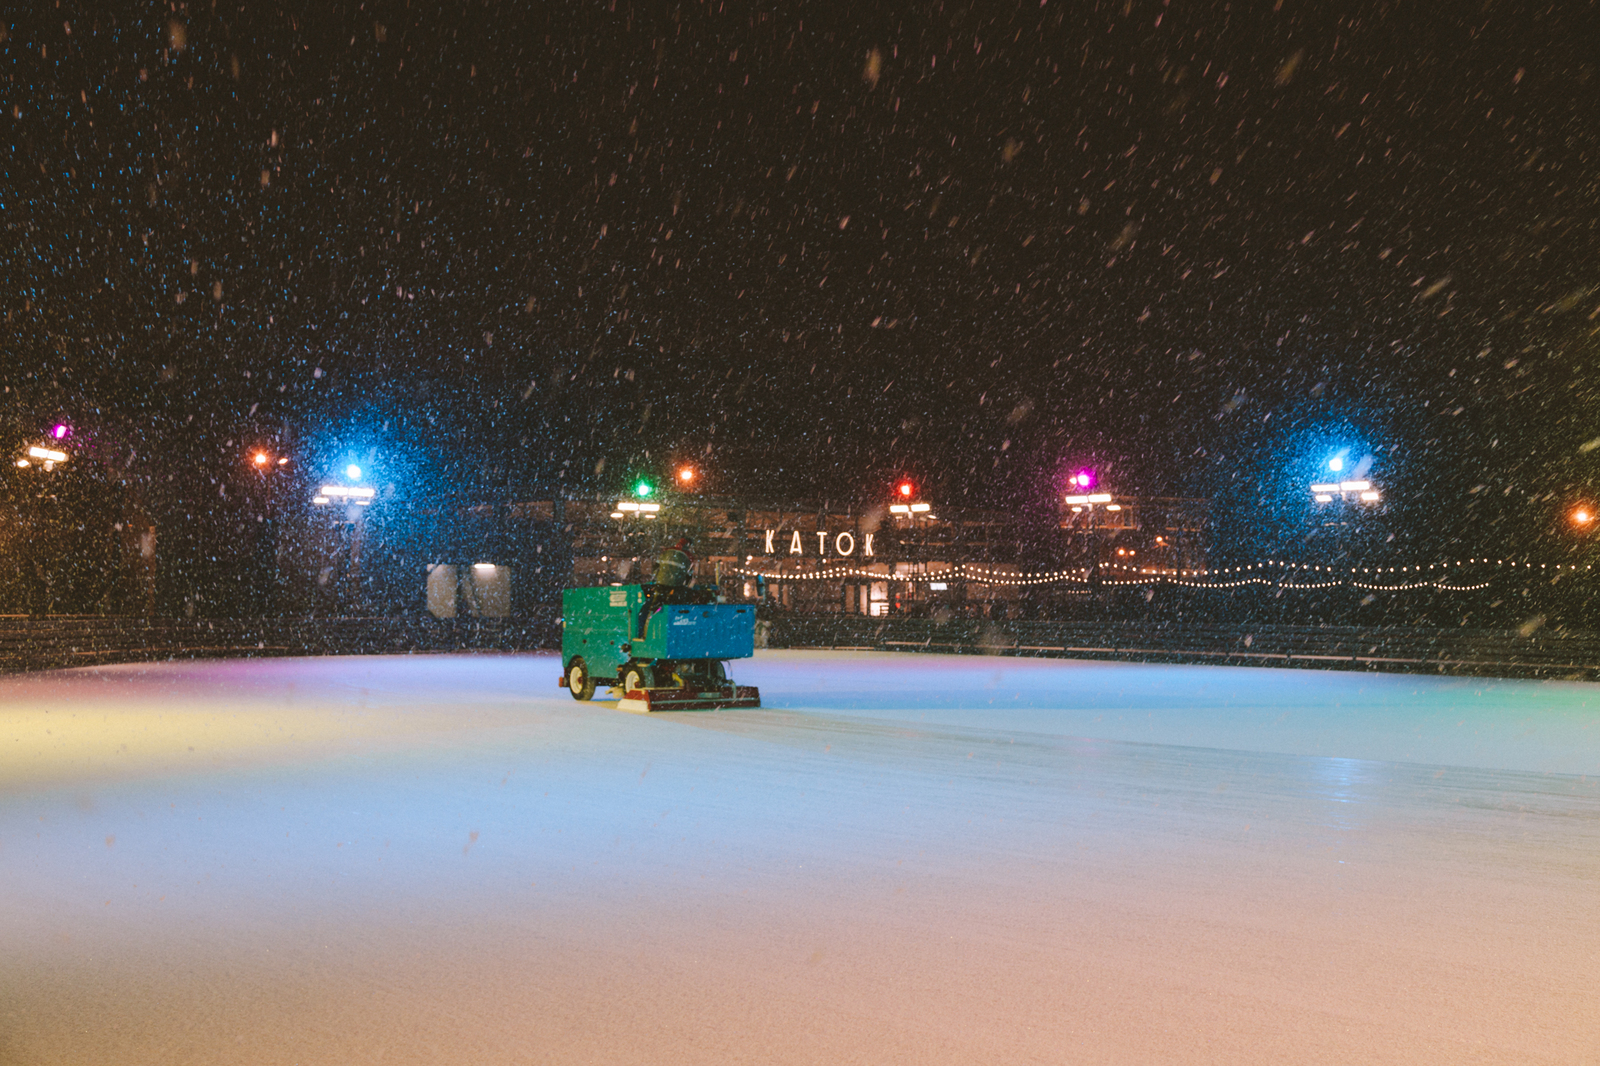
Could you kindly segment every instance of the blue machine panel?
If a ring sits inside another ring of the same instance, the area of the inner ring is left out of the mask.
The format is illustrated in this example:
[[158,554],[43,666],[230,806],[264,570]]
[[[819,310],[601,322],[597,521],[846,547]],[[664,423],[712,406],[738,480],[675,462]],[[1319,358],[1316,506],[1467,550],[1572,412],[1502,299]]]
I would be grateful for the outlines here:
[[754,646],[755,608],[751,605],[707,604],[703,605],[668,605],[654,612],[648,622],[646,637],[634,643],[633,654],[641,658],[679,660],[704,659],[726,660],[753,656]]

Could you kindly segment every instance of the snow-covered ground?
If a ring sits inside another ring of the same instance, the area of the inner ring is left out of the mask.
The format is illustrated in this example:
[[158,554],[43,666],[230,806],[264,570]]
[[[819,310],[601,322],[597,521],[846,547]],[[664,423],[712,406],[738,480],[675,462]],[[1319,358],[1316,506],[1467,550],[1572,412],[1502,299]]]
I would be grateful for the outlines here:
[[1600,1062],[1600,685],[860,653],[769,652],[733,672],[763,689],[764,710],[637,717],[557,690],[553,656],[388,657],[130,665],[0,679],[0,1063],[1105,1063]]

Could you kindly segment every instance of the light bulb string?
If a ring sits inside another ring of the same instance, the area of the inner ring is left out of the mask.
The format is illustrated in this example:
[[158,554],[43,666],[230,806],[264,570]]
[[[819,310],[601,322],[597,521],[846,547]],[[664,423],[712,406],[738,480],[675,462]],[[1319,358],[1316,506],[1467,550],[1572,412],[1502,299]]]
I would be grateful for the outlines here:
[[[1593,564],[1537,564],[1523,560],[1473,558],[1440,563],[1381,567],[1340,567],[1275,560],[1222,568],[1158,568],[1119,563],[1103,563],[1098,569],[1112,573],[1096,582],[1103,587],[1167,585],[1198,589],[1230,589],[1256,585],[1298,591],[1348,587],[1372,591],[1406,591],[1427,588],[1450,592],[1477,591],[1491,586],[1492,580],[1466,584],[1450,581],[1444,572],[1486,567],[1567,576],[1593,572]],[[890,572],[847,565],[830,565],[825,562],[813,571],[790,571],[732,567],[728,572],[739,577],[786,582],[809,582],[851,578],[919,584],[960,580],[1005,587],[1072,584],[1086,586],[1092,584],[1088,568],[1033,572],[1004,570],[989,566],[962,563],[931,570]],[[1400,580],[1386,584],[1379,575],[1395,574]],[[1403,575],[1414,575],[1422,580],[1408,580]]]

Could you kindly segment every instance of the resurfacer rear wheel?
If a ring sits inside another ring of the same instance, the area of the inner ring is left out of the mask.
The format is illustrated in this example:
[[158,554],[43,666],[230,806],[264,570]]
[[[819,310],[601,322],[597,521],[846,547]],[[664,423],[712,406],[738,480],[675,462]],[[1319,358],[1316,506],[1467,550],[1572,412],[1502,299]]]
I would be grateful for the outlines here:
[[680,666],[680,670],[686,683],[692,686],[711,687],[718,687],[726,684],[728,680],[724,664],[717,660],[704,660],[685,663]]
[[574,699],[584,701],[592,699],[596,689],[596,683],[585,662],[580,656],[572,660],[568,669],[568,687]]

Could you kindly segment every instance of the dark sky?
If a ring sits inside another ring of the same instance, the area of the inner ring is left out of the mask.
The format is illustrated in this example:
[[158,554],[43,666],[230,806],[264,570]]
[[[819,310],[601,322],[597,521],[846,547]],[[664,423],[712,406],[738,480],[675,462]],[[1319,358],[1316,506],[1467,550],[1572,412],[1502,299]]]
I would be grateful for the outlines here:
[[408,470],[608,491],[679,456],[700,456],[716,488],[781,497],[864,498],[911,472],[935,499],[1021,506],[1047,497],[1064,470],[1091,464],[1116,491],[1213,496],[1222,517],[1275,529],[1332,448],[1370,456],[1406,536],[1431,549],[1536,536],[1586,484],[1600,427],[1591,372],[1600,317],[1594,4],[1077,2],[841,6],[605,3],[469,5],[435,17],[432,4],[33,6],[5,18],[1,376],[15,424],[69,417],[133,476],[163,462],[226,463],[237,441],[287,423],[310,465],[353,450]]

